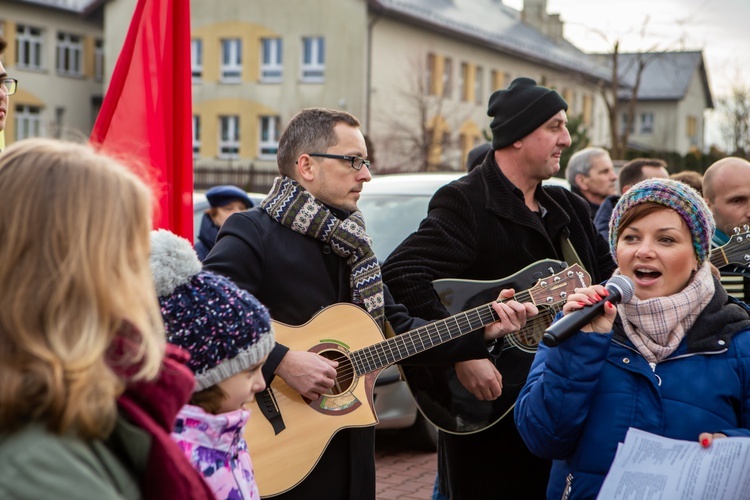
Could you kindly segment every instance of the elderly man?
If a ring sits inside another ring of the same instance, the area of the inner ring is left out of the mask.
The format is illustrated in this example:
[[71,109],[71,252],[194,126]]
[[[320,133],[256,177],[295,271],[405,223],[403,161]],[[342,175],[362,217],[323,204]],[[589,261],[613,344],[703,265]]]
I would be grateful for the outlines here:
[[[430,202],[427,216],[416,231],[399,245],[384,263],[383,276],[395,299],[408,307],[411,314],[428,319],[450,316],[432,285],[433,280],[445,278],[492,280],[508,277],[538,261],[548,259],[579,261],[596,282],[608,278],[614,268],[606,241],[595,231],[586,202],[562,187],[542,186],[542,182],[559,171],[561,153],[571,142],[567,127],[566,102],[556,91],[538,85],[530,78],[516,78],[507,89],[498,90],[490,97],[488,115],[492,117],[492,151],[484,157],[482,164],[463,177],[438,190]],[[479,432],[463,434],[439,433],[439,492],[455,500],[487,498],[544,498],[551,462],[533,456],[522,442],[511,415],[506,415]],[[478,401],[496,400],[503,390],[502,377],[493,363],[495,352],[478,360],[452,360],[459,381]]]
[[[703,177],[703,196],[712,212],[716,223],[716,230],[712,243],[714,247],[722,246],[728,243],[734,228],[740,228],[744,225],[750,225],[750,161],[737,157],[727,157],[716,162],[707,169]],[[732,265],[720,268],[722,283],[730,294],[746,302],[750,295],[750,270],[745,266],[736,266]]]
[[617,179],[612,160],[605,149],[596,147],[588,147],[573,154],[567,163],[566,177],[570,184],[572,191],[587,200],[590,208],[590,215],[592,222],[600,206],[608,196],[615,194],[615,183]]

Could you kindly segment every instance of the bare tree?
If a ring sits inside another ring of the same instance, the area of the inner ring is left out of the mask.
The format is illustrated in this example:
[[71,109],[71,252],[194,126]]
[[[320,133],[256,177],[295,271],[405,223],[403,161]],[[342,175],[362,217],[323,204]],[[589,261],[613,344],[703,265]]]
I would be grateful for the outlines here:
[[[405,75],[406,85],[397,85],[397,90],[391,91],[400,96],[400,106],[393,105],[395,112],[387,114],[379,120],[384,131],[379,138],[379,164],[385,166],[386,171],[418,171],[423,172],[455,169],[453,162],[445,161],[445,152],[455,152],[458,147],[459,138],[456,134],[460,124],[469,117],[469,112],[461,110],[460,103],[444,96],[444,92],[433,93],[431,78],[440,78],[440,75],[430,75],[426,61],[420,58],[411,58],[409,74]],[[444,133],[446,129],[453,133]]]
[[721,130],[729,148],[733,155],[747,157],[750,153],[750,86],[738,79],[737,79],[731,88],[728,95],[718,99],[718,106],[722,119]]

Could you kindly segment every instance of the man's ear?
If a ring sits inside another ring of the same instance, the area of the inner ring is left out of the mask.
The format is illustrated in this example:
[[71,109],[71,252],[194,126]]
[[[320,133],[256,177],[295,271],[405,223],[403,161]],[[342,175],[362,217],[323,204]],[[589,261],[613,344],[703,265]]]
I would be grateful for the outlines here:
[[584,188],[588,188],[587,187],[584,181],[587,177],[587,176],[581,173],[577,174],[576,174],[575,178],[576,185],[577,185],[579,189],[584,190]]
[[302,154],[295,163],[295,168],[300,180],[311,181],[315,178],[316,170],[316,166],[313,160],[310,156],[306,154]]

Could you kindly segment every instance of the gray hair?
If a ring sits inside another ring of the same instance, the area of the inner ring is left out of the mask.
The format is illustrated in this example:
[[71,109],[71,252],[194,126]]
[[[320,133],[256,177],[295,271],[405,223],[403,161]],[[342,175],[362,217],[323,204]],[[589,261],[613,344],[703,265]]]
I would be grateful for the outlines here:
[[593,160],[598,157],[604,155],[609,155],[608,151],[599,147],[588,147],[574,153],[569,160],[566,169],[566,178],[571,185],[572,186],[576,186],[575,179],[578,174],[582,174],[588,176],[593,164]]

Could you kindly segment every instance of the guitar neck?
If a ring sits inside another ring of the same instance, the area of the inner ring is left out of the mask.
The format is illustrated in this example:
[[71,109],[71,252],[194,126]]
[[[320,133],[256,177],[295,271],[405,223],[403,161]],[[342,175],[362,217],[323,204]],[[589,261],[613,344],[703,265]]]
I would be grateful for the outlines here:
[[[385,367],[469,333],[495,322],[499,319],[490,302],[439,321],[433,322],[403,334],[395,336],[384,341],[352,352],[352,360],[358,374],[363,375]],[[540,308],[539,314],[530,320],[516,335],[534,327],[533,320],[544,319],[550,319],[557,312],[552,308]],[[528,301],[530,297],[524,292],[519,294],[514,298],[520,302]]]
[[715,267],[720,268],[729,265],[730,263],[724,251],[723,247],[717,248],[712,249],[709,259],[710,263],[714,265]]

